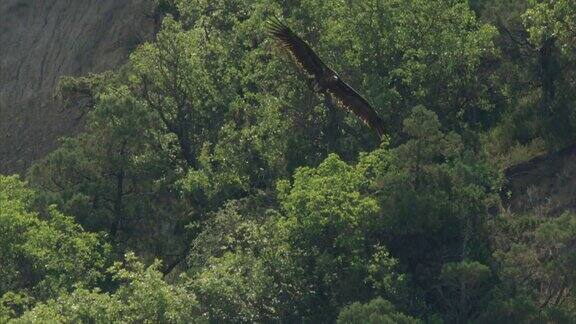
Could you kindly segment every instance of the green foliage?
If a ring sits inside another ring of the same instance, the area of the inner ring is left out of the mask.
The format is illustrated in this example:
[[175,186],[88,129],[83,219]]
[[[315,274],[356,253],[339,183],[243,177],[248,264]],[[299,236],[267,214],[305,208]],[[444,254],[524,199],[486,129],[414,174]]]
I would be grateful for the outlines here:
[[114,293],[101,292],[98,288],[91,290],[79,288],[68,294],[64,294],[55,299],[39,304],[12,323],[57,322],[81,322],[104,323],[116,322],[143,323],[202,323],[207,322],[199,311],[197,300],[183,286],[170,284],[162,280],[162,274],[158,271],[159,263],[146,267],[132,254],[126,254],[126,264],[117,263],[109,269],[114,278],[120,285]]
[[212,318],[218,321],[263,321],[287,318],[297,319],[296,314],[315,321],[325,321],[335,318],[338,309],[347,303],[363,297],[372,290],[394,297],[403,280],[398,273],[396,260],[390,256],[386,248],[370,237],[372,220],[376,215],[378,208],[375,201],[362,195],[361,190],[366,183],[358,170],[342,161],[336,155],[331,155],[317,168],[302,168],[296,172],[293,184],[283,180],[278,185],[282,211],[280,215],[270,211],[246,210],[246,202],[227,205],[209,221],[206,228],[194,241],[190,255],[190,262],[194,273],[191,285]]
[[0,299],[0,321],[3,323],[8,322],[12,318],[14,318],[20,315],[30,308],[34,303],[34,299],[25,293],[17,293],[10,291],[3,294]]
[[219,257],[207,260],[213,269],[201,273],[194,282],[197,287],[197,294],[202,297],[203,304],[213,319],[220,321],[241,322],[251,322],[278,318],[278,309],[277,285],[267,268],[264,260],[248,253],[232,253],[228,252]]
[[93,285],[102,279],[102,270],[105,266],[107,261],[106,257],[109,252],[109,246],[102,243],[101,239],[97,234],[84,232],[81,226],[75,223],[73,219],[58,212],[55,208],[51,207],[49,211],[49,218],[47,222],[40,222],[35,226],[29,226],[26,235],[28,239],[22,246],[23,252],[27,257],[33,260],[32,271],[36,273],[45,274],[45,278],[34,288],[52,295],[63,287],[68,287],[76,283],[82,283]]
[[409,118],[404,121],[404,130],[410,139],[391,151],[390,166],[380,174],[375,175],[374,185],[378,187],[382,208],[386,215],[385,220],[396,235],[435,235],[436,231],[442,231],[444,240],[451,235],[457,235],[461,224],[485,212],[487,206],[494,197],[492,192],[498,185],[497,180],[489,167],[481,162],[473,161],[465,150],[459,136],[453,133],[443,133],[440,129],[440,123],[434,113],[422,107],[416,107]]
[[[29,170],[30,181],[43,189],[42,199],[50,203],[58,204],[64,212],[74,215],[77,221],[90,231],[105,231],[111,240],[125,242],[125,246],[138,248],[142,246],[157,250],[173,249],[173,242],[167,240],[163,243],[151,242],[148,238],[153,235],[163,235],[156,230],[165,217],[171,216],[170,225],[182,223],[184,216],[180,211],[185,202],[177,202],[178,193],[168,194],[174,187],[174,179],[178,179],[178,170],[171,158],[170,151],[158,151],[158,147],[166,146],[166,136],[156,130],[157,123],[138,98],[132,96],[127,86],[111,86],[99,94],[99,100],[94,110],[89,113],[87,131],[75,138],[65,139],[59,148]],[[161,194],[164,199],[172,200],[173,204],[159,205],[154,202]],[[134,238],[134,233],[153,233],[149,236]]]
[[535,5],[524,13],[523,17],[527,26],[527,30],[530,35],[530,41],[538,46],[542,46],[548,38],[552,37],[557,39],[558,45],[562,53],[567,56],[572,58],[576,58],[576,34],[573,29],[576,25],[576,5],[573,1],[567,0],[560,0],[554,1],[546,0],[544,1],[530,1]]
[[343,308],[338,317],[337,323],[341,324],[364,323],[370,324],[383,323],[402,323],[406,324],[411,323],[421,323],[421,321],[397,311],[391,303],[381,298],[377,298],[365,304],[363,304],[356,302]]
[[500,146],[496,154],[507,155],[511,146],[528,145],[533,141],[546,140],[546,148],[557,149],[574,142],[575,127],[574,102],[576,102],[574,95],[574,79],[573,50],[571,46],[574,35],[573,27],[575,14],[573,1],[527,1],[517,0],[511,1],[489,0],[481,11],[482,19],[494,23],[500,31],[497,43],[501,49],[502,57],[498,63],[496,77],[498,88],[502,89],[505,100],[493,134],[497,134],[497,138],[490,138],[486,144],[490,146]]
[[483,310],[485,302],[482,297],[487,296],[487,290],[490,286],[490,280],[491,272],[487,265],[476,262],[461,261],[457,262],[446,263],[443,267],[440,275],[441,287],[441,294],[443,301],[446,305],[446,317],[451,321],[457,322],[476,317],[479,311]]
[[95,233],[86,232],[69,217],[62,214],[52,205],[43,217],[32,209],[32,201],[35,195],[26,185],[15,176],[10,177],[0,176],[0,229],[5,236],[0,247],[0,251],[3,261],[0,269],[3,279],[0,288],[0,295],[22,289],[31,289],[30,293],[39,297],[56,296],[62,291],[66,291],[74,284],[95,285],[103,279],[102,271],[106,264],[110,247],[102,241],[100,236]]
[[[15,177],[0,176],[0,289],[0,322],[261,322],[420,323],[419,318],[432,322],[570,322],[576,312],[575,290],[574,215],[560,211],[550,215],[510,213],[501,208],[502,170],[543,153],[569,145],[576,141],[574,9],[573,0],[477,1],[373,0],[363,1],[157,0],[154,19],[163,18],[156,38],[138,47],[119,71],[61,80],[58,94],[69,104],[87,108],[86,126],[79,135],[63,139],[59,147],[28,170],[28,185]],[[386,138],[380,143],[358,118],[342,110],[327,96],[315,93],[287,53],[266,35],[266,20],[278,15],[374,106],[385,121]],[[106,267],[132,249],[143,261],[129,253],[106,272]]]
[[76,77],[64,76],[59,80],[56,91],[56,95],[61,99],[69,106],[75,105],[80,106],[74,108],[83,108],[85,111],[90,108],[93,108],[96,98],[101,90],[114,78],[114,74],[110,72],[99,74],[91,74],[91,73],[84,77]]
[[400,130],[401,123],[414,105],[425,105],[438,114],[445,126],[458,130],[485,122],[482,113],[496,108],[498,93],[492,90],[492,70],[485,65],[496,58],[497,52],[493,41],[496,35],[495,27],[477,22],[466,1],[426,1],[422,0],[396,1],[371,0],[350,4],[334,1],[321,2],[305,1],[305,6],[314,21],[321,25],[308,27],[318,29],[313,31],[327,56],[345,76],[350,75],[353,84],[363,89],[387,118],[386,125],[394,137]]
[[[384,154],[378,150],[372,153],[388,161],[384,163],[374,157],[364,156],[358,166],[367,168],[371,190],[379,203],[381,212],[372,228],[379,237],[385,237],[384,243],[407,272],[407,281],[411,287],[410,293],[415,301],[409,307],[420,308],[422,304],[435,303],[440,308],[451,308],[455,305],[446,306],[451,298],[443,295],[442,268],[454,262],[487,262],[490,257],[485,221],[488,215],[488,210],[498,202],[497,189],[499,185],[498,177],[487,164],[474,158],[472,153],[466,151],[459,136],[453,133],[445,133],[440,130],[439,120],[434,113],[422,107],[416,107],[404,122],[404,130],[408,138],[406,142]],[[486,290],[484,285],[478,292],[467,291],[476,302]],[[369,163],[378,163],[372,171]],[[451,317],[445,309],[444,314]]]
[[[500,264],[500,272],[509,296],[502,296],[512,309],[509,314],[516,317],[522,310],[519,305],[532,308],[531,315],[538,317],[537,309],[544,310],[544,316],[567,316],[573,312],[576,305],[575,287],[576,283],[576,255],[573,247],[576,234],[576,219],[573,214],[568,212],[555,219],[533,221],[520,232],[522,236],[509,238],[510,242],[502,247],[496,254]],[[503,309],[497,316],[506,316]],[[514,223],[523,221],[513,219],[509,221]],[[520,301],[524,302],[518,305]]]
[[551,115],[544,126],[553,136],[552,141],[557,141],[562,145],[567,143],[562,138],[569,138],[568,144],[573,140],[576,133],[576,98],[574,94],[576,69],[572,63],[576,58],[576,34],[575,30],[576,22],[576,5],[573,1],[563,0],[558,1],[534,1],[534,6],[526,11],[523,16],[529,37],[529,41],[539,50],[541,66],[542,94],[541,105],[548,109]]
[[[317,307],[321,307],[314,316],[333,313],[338,307],[357,298],[361,298],[370,288],[368,277],[370,273],[384,293],[393,294],[393,289],[389,283],[395,279],[394,262],[378,244],[370,237],[379,208],[377,202],[363,193],[367,184],[361,173],[334,155],[331,155],[315,169],[303,168],[296,171],[292,185],[284,181],[278,184],[280,198],[283,210],[286,216],[281,222],[282,229],[286,234],[288,242],[298,262],[309,275],[305,280],[319,296]],[[374,271],[376,266],[389,266],[378,270],[379,274]]]
[[378,211],[378,204],[371,198],[362,196],[361,192],[363,183],[361,175],[335,155],[331,155],[315,169],[306,168],[298,169],[294,175],[294,182],[292,186],[284,181],[278,184],[280,198],[283,208],[287,215],[286,225],[295,236],[292,240],[297,245],[308,248],[313,247],[318,248],[320,253],[327,247],[349,252],[352,254],[363,246],[362,230],[368,228],[370,221]]
[[10,177],[0,176],[0,230],[3,234],[3,238],[0,242],[0,254],[2,261],[0,265],[0,275],[3,279],[0,283],[0,295],[8,291],[17,287],[20,279],[18,260],[18,255],[22,253],[22,245],[26,243],[27,239],[24,234],[27,228],[35,222],[35,215],[27,211],[33,196],[33,192],[29,189],[15,176]]
[[[278,280],[279,273],[271,259],[277,251],[277,241],[270,230],[275,218],[272,214],[269,220],[259,216],[252,208],[254,207],[250,201],[237,201],[228,203],[208,221],[205,228],[193,241],[188,261],[191,266],[191,286],[206,311],[214,321],[239,322],[269,321],[284,318],[294,306],[280,302],[287,300],[286,295],[297,290],[284,280]],[[246,206],[250,206],[251,215],[246,215]],[[286,261],[275,259],[276,262]],[[288,277],[285,272],[283,278]]]

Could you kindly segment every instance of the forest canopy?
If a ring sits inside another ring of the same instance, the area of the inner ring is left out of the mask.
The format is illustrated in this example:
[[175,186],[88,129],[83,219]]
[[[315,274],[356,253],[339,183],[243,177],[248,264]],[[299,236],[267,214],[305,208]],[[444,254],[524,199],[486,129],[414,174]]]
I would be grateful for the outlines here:
[[[59,94],[68,100],[69,109],[87,109],[85,126],[80,134],[62,139],[60,146],[29,169],[25,176],[0,176],[0,322],[178,323],[211,322],[418,323],[571,323],[576,317],[576,212],[565,205],[517,209],[510,207],[506,170],[543,154],[556,152],[576,143],[576,2],[572,0],[367,0],[363,1],[157,0],[155,14],[162,18],[156,38],[137,47],[123,66],[111,72],[61,79]],[[381,141],[364,123],[312,88],[289,54],[267,33],[267,21],[278,16],[373,105],[387,132]],[[573,200],[576,187],[566,182],[564,195]],[[562,171],[564,175],[576,175],[576,163]],[[88,96],[90,105],[78,104],[78,95]]]

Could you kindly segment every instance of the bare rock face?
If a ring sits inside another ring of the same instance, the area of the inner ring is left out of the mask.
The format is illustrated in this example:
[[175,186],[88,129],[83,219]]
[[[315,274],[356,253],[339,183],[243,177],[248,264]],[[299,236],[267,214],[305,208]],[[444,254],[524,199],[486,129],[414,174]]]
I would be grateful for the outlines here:
[[72,134],[80,129],[82,124],[81,112],[73,107],[66,109],[54,96],[54,91],[60,77],[66,75],[81,75],[91,72],[101,72],[116,67],[125,61],[130,51],[143,41],[151,38],[154,32],[154,20],[151,16],[153,5],[153,0],[1,0],[0,5],[0,173],[23,172],[34,160],[43,156],[56,147],[59,137]]

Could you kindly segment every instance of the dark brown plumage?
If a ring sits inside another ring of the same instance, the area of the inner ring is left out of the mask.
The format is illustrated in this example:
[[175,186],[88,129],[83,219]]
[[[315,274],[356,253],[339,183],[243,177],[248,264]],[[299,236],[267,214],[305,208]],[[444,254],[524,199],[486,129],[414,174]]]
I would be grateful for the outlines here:
[[316,86],[320,92],[327,91],[338,99],[346,109],[352,112],[370,127],[375,130],[381,139],[384,133],[383,122],[369,103],[355,90],[340,78],[337,73],[327,66],[306,42],[293,32],[290,28],[285,25],[278,19],[273,19],[269,21],[269,31],[281,44],[285,48],[290,52],[300,67],[308,74],[314,78]]

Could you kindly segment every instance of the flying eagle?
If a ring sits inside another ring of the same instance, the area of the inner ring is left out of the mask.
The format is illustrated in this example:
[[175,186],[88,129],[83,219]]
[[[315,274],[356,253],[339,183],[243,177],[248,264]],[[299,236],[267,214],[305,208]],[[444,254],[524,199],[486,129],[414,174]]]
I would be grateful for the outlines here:
[[319,92],[327,91],[338,99],[345,108],[353,113],[371,128],[375,130],[380,139],[384,135],[383,121],[377,114],[372,106],[354,89],[340,78],[338,74],[324,63],[308,44],[278,19],[273,19],[269,21],[269,32],[274,37],[291,53],[297,63],[304,71],[314,79],[315,89]]

